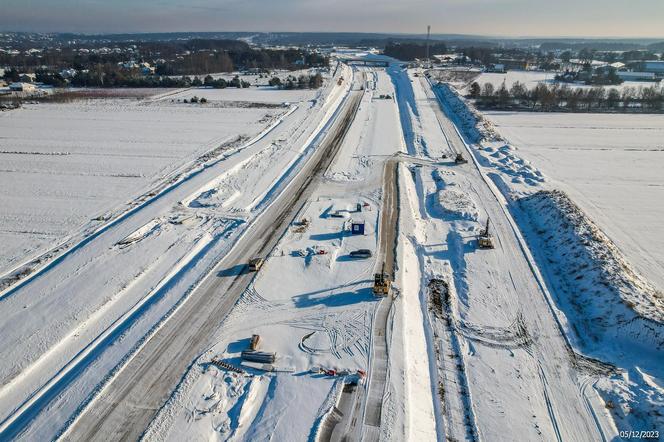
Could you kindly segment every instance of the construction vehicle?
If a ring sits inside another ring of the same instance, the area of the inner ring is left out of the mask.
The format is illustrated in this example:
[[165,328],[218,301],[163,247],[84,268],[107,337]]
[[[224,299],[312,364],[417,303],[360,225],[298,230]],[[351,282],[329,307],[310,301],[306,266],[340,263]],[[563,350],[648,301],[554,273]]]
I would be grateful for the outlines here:
[[254,351],[258,349],[258,346],[260,342],[260,335],[257,334],[253,334],[250,339],[249,347],[249,351],[250,350]]
[[388,296],[390,292],[391,284],[390,278],[385,271],[385,264],[383,263],[380,273],[375,273],[374,278],[374,282],[373,291],[374,295],[379,296]]
[[493,238],[489,231],[489,218],[487,218],[486,227],[480,231],[478,238],[478,243],[480,248],[487,249],[493,249],[494,245]]
[[257,257],[252,259],[249,262],[249,270],[253,272],[258,271],[262,266],[264,262],[264,258]]
[[457,153],[454,162],[455,160],[455,164],[463,164],[469,162],[463,157],[462,153]]

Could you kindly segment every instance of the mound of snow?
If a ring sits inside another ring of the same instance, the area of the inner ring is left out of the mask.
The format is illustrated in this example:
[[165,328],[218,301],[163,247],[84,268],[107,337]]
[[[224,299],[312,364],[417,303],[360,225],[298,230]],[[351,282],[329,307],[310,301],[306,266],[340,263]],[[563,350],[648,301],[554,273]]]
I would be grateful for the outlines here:
[[440,206],[443,211],[450,215],[463,219],[476,221],[478,218],[479,212],[474,202],[468,195],[468,194],[459,190],[449,188],[440,191],[437,193]]
[[664,423],[661,407],[664,396],[664,388],[656,382],[663,377],[661,357],[664,346],[664,310],[662,294],[633,270],[620,251],[600,229],[562,191],[541,191],[530,196],[522,198],[517,202],[529,219],[533,228],[526,236],[531,248],[537,251],[538,259],[544,260],[542,267],[548,269],[548,280],[557,296],[558,306],[564,310],[567,322],[583,351],[617,366],[618,370],[613,376],[600,378],[595,385],[615,419],[618,428],[647,429],[661,428]]
[[498,141],[503,140],[496,131],[492,123],[483,116],[483,114],[476,110],[472,104],[462,98],[457,91],[445,83],[438,83],[435,87],[435,91],[442,100],[447,112],[464,134],[469,137],[471,142],[476,143],[483,141]]
[[546,181],[542,172],[532,166],[528,161],[521,158],[515,153],[516,149],[511,144],[506,144],[496,149],[490,147],[486,147],[482,149],[486,154],[482,157],[487,160],[490,165],[502,172],[505,176],[511,177],[511,183],[524,183],[530,186],[535,186]]
[[536,246],[543,251],[564,291],[565,300],[578,314],[574,321],[576,327],[583,327],[578,332],[595,340],[603,340],[605,334],[628,334],[642,342],[645,338],[658,349],[664,348],[664,305],[663,294],[659,292],[633,269],[613,242],[562,191],[541,191],[517,201],[528,217],[536,231]]

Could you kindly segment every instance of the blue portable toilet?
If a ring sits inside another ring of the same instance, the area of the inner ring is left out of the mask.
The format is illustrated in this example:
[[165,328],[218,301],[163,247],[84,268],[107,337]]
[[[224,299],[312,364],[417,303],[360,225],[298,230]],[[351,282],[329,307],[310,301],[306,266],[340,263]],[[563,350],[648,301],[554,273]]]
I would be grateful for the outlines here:
[[351,228],[351,234],[354,235],[364,235],[365,231],[365,222],[363,221],[352,221]]

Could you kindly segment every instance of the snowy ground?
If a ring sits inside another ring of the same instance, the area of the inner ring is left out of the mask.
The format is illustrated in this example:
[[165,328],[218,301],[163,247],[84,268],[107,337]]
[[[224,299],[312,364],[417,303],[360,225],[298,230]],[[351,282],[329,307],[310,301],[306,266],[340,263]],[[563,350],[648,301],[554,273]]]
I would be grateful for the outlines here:
[[[315,440],[328,421],[351,419],[350,429],[364,421],[363,435],[370,440],[480,440],[611,440],[620,430],[648,424],[662,393],[657,385],[660,373],[653,365],[658,349],[638,357],[636,350],[630,352],[631,365],[619,376],[612,366],[576,353],[580,349],[614,361],[636,335],[646,337],[633,320],[631,329],[616,329],[615,334],[631,332],[630,337],[600,354],[576,338],[576,325],[593,320],[573,316],[557,285],[549,284],[555,268],[540,261],[546,245],[532,253],[513,217],[512,198],[547,185],[544,173],[499,149],[506,162],[486,151],[473,151],[484,161],[457,166],[449,158],[456,152],[471,153],[447,116],[441,112],[437,97],[424,79],[393,65],[386,70],[369,70],[363,102],[338,157],[298,218],[311,220],[307,227],[294,224],[272,253],[253,284],[218,331],[217,343],[195,363],[147,433],[149,440],[179,440],[193,434],[197,439],[224,440]],[[368,404],[359,389],[350,407],[343,379],[310,374],[311,367],[362,369],[376,367],[375,350],[383,332],[376,324],[379,306],[369,292],[371,275],[378,262],[349,260],[346,253],[355,248],[376,248],[376,230],[380,217],[380,175],[386,160],[398,162],[399,218],[395,297],[387,318],[388,370],[378,432],[367,425]],[[277,352],[276,372],[264,373],[248,368],[249,376],[223,372],[208,363],[215,357],[239,365],[239,353],[252,333],[261,333],[264,350]],[[349,219],[329,217],[337,209],[353,211],[357,202],[366,202],[373,210],[361,212],[367,222],[367,236],[357,237],[342,232]],[[476,235],[489,215],[497,242],[495,250],[477,250]],[[377,91],[393,93],[394,100],[376,99]],[[576,231],[566,232],[565,241],[575,241]],[[606,284],[603,273],[597,272],[597,284]],[[614,302],[616,315],[621,315],[620,302]],[[351,415],[340,417],[338,407]],[[570,249],[581,257],[582,249]]]
[[[351,70],[345,66],[321,91],[302,101],[283,100],[286,91],[262,90],[270,104],[257,108],[234,96],[242,91],[211,91],[209,112],[277,111],[280,116],[263,120],[264,132],[211,151],[210,146],[188,155],[189,162],[171,171],[166,184],[133,205],[133,211],[115,218],[0,295],[3,319],[0,323],[0,438],[38,440],[74,436],[71,422],[95,421],[94,403],[115,403],[103,391],[130,359],[141,365],[140,349],[179,307],[198,313],[187,297],[229,252],[243,232],[269,218],[261,217],[283,195],[323,137],[349,96],[360,106],[329,170],[311,181],[311,195],[303,206],[292,205],[297,215],[253,279],[227,317],[199,328],[210,332],[209,348],[195,359],[144,435],[146,440],[317,440],[331,430],[336,439],[395,440],[614,440],[620,430],[658,429],[664,392],[661,386],[662,300],[590,218],[561,192],[538,192],[566,181],[523,158],[514,146],[494,136],[495,126],[471,113],[464,102],[443,86],[433,87],[421,73],[394,64],[386,69],[359,68],[350,87]],[[375,298],[371,292],[372,276],[385,257],[384,208],[394,197],[398,222],[394,298]],[[548,149],[584,161],[591,154],[595,165],[603,153],[659,155],[657,148],[615,151],[597,150],[597,120],[589,121],[574,137],[587,150],[572,150],[563,142]],[[199,89],[158,96],[135,106],[197,113],[200,106],[177,102]],[[240,363],[252,333],[261,335],[260,350],[277,353],[271,367]],[[540,130],[554,140],[572,121],[543,128],[528,124],[522,139],[537,152]],[[496,248],[478,249],[477,234],[489,217]],[[593,175],[568,165],[560,156],[549,170],[570,169],[570,181]],[[351,221],[365,221],[364,235],[350,234]],[[351,250],[371,249],[370,259],[351,258]],[[396,191],[382,173],[396,169]],[[237,276],[246,266],[240,263],[222,271]],[[457,166],[452,159],[458,151],[470,161]],[[654,169],[648,179],[661,187]]]
[[[657,134],[661,134],[661,118],[655,116],[526,114],[492,113],[486,119],[442,84],[436,90],[448,113],[458,124],[472,150],[479,167],[500,191],[519,225],[556,306],[560,323],[575,352],[585,355],[573,357],[576,368],[591,377],[581,382],[584,394],[593,389],[600,393],[617,430],[656,429],[662,425],[660,409],[664,392],[661,369],[655,361],[661,360],[664,337],[662,295],[653,284],[661,281],[661,257],[651,236],[644,231],[641,244],[648,252],[640,252],[637,246],[640,230],[652,230],[654,224],[643,221],[661,212],[661,179],[656,171],[660,166]],[[547,190],[563,188],[572,198],[558,191]],[[499,138],[504,135],[511,143]]]
[[[324,418],[339,400],[344,382],[354,378],[357,370],[367,370],[371,345],[371,325],[377,302],[371,291],[372,276],[376,266],[376,258],[354,259],[349,256],[350,251],[365,248],[377,254],[377,231],[382,180],[382,162],[401,147],[395,101],[374,98],[378,94],[394,93],[385,71],[378,73],[367,72],[368,85],[355,120],[339,153],[321,183],[296,219],[309,219],[308,226],[294,224],[280,241],[253,283],[216,334],[218,343],[199,359],[169,403],[162,409],[147,433],[147,440],[180,440],[185,437],[213,440],[310,440],[315,437]],[[262,349],[277,352],[276,368],[287,372],[267,373],[250,369],[250,377],[222,372],[207,363],[214,357],[239,365],[239,352],[247,347],[248,337],[255,333],[261,334],[263,340]],[[353,375],[332,377],[311,373],[317,367],[346,370]],[[351,235],[349,231],[351,219],[366,222],[365,235]],[[329,216],[339,210],[345,215],[341,218]],[[363,211],[356,212],[358,202]]]
[[[664,177],[664,115],[575,114],[490,112],[485,114],[495,127],[514,149],[510,153],[524,159],[550,179],[550,186],[566,191],[615,243],[637,269],[664,292],[664,227],[660,221],[664,216]],[[498,151],[492,153],[492,161],[500,161],[507,157]]]
[[[504,83],[508,89],[517,81],[525,85],[528,89],[532,89],[540,82],[551,84],[555,82],[555,78],[556,72],[534,71],[523,71],[511,70],[504,73],[495,73],[485,72],[481,73],[472,80],[482,85],[486,83],[491,83],[496,90]],[[646,88],[654,85],[658,87],[659,83],[630,81],[626,81],[618,85],[604,86],[607,88],[614,88],[621,90],[628,87],[638,89],[639,87]],[[460,92],[464,94],[468,94],[468,87],[470,83],[457,83]],[[572,83],[566,85],[573,88],[589,88],[593,86]]]
[[[402,122],[405,140],[412,140],[408,150],[416,156],[403,178],[402,233],[415,250],[420,272],[412,275],[413,259],[406,271],[410,286],[417,289],[424,322],[429,358],[429,367],[438,433],[459,440],[591,440],[614,433],[608,413],[603,412],[596,392],[581,390],[586,375],[573,369],[566,340],[546,291],[497,190],[471,164],[456,166],[449,159],[455,151],[467,154],[467,150],[449,119],[440,112],[436,98],[422,76],[415,76],[411,73],[409,82],[401,81],[404,74],[395,75],[400,99],[415,106],[408,123]],[[499,239],[495,250],[477,250],[476,235],[489,214],[493,231]],[[407,133],[408,127],[413,128],[414,134]]]
[[192,88],[165,97],[160,101],[167,102],[193,98],[191,97],[196,96],[200,98],[205,98],[210,102],[230,102],[271,103],[271,104],[292,103],[310,100],[315,96],[315,92],[307,89],[297,90],[282,90],[268,86],[260,86],[241,89],[235,88],[216,89],[203,87],[197,88]]
[[[250,108],[228,109],[181,105],[173,106],[135,100],[100,99],[73,103],[25,105],[22,109],[0,113],[0,203],[3,208],[0,217],[0,275],[91,223],[91,219],[102,215],[136,197],[187,162],[241,135],[248,136],[258,133],[288,108]],[[305,100],[312,97],[313,93],[298,95]]]
[[[347,93],[349,84],[331,79],[320,91],[311,91],[311,100],[278,107],[223,110],[180,104],[162,106],[158,100],[128,105],[127,114],[136,121],[134,133],[147,137],[140,129],[148,125],[159,137],[185,139],[192,129],[175,121],[179,116],[192,114],[190,125],[200,124],[202,133],[222,135],[206,141],[214,144],[198,146],[196,159],[176,170],[157,191],[149,193],[126,214],[115,213],[116,218],[87,233],[84,239],[68,248],[62,255],[3,293],[0,298],[5,316],[0,324],[5,361],[0,368],[0,410],[2,435],[27,430],[23,437],[41,439],[50,438],[62,431],[141,344],[144,337],[176,307],[229,249],[250,223],[287,183],[289,178],[312,152],[317,140]],[[235,114],[241,121],[246,112],[261,120],[255,127],[251,139],[243,138],[219,150],[224,138],[245,134],[247,124],[233,123]],[[104,138],[132,141],[132,132],[121,131],[122,122],[112,130],[98,128]],[[123,114],[110,112],[97,118],[102,122],[123,120]],[[140,116],[148,119],[153,107],[160,117],[151,127]],[[87,106],[97,112],[96,104],[78,104],[76,109]],[[159,146],[150,144],[146,149],[151,156]],[[261,116],[275,112],[279,118]],[[236,132],[224,135],[230,126]],[[124,164],[131,164],[130,158],[124,158]]]

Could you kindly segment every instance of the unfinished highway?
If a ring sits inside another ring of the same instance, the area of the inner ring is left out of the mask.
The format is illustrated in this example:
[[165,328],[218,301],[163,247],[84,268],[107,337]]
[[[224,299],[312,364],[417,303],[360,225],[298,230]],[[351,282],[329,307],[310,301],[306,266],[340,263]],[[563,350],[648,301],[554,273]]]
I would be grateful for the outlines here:
[[67,440],[85,441],[98,439],[109,440],[137,440],[170,395],[187,369],[208,346],[212,334],[226,316],[255,276],[246,272],[246,262],[253,256],[267,256],[313,191],[314,185],[329,166],[340,147],[357,111],[363,91],[353,90],[321,144],[293,180],[238,241],[235,246],[216,268],[145,344],[79,417],[63,436]]
[[[497,372],[503,366],[515,365],[519,372],[514,385],[507,388],[499,383],[479,382],[481,364],[470,365],[465,367],[473,413],[477,416],[473,425],[481,439],[498,439],[502,438],[501,428],[491,421],[509,423],[515,428],[522,425],[525,431],[530,431],[529,415],[519,414],[517,407],[508,407],[500,414],[496,413],[496,404],[485,400],[486,397],[505,397],[513,391],[530,389],[531,393],[526,397],[534,402],[532,414],[537,413],[545,418],[536,430],[547,440],[605,440],[610,431],[604,418],[592,408],[581,381],[587,374],[577,369],[579,356],[574,353],[560,323],[551,298],[518,228],[509,211],[502,195],[493,182],[485,176],[474,158],[474,152],[464,141],[452,120],[448,109],[437,109],[436,114],[440,131],[447,142],[451,152],[461,152],[469,157],[472,162],[456,167],[455,173],[467,181],[460,189],[472,196],[490,219],[496,240],[496,249],[478,254],[462,254],[463,264],[451,263],[455,272],[454,283],[462,296],[471,297],[474,302],[464,314],[490,323],[493,316],[510,318],[517,312],[523,312],[523,327],[533,339],[531,344],[517,354],[479,346],[475,348],[474,359],[486,357]],[[473,265],[478,265],[482,272],[492,271],[504,277],[493,277],[491,291],[485,291],[466,276],[472,272]],[[423,89],[434,96],[445,106],[445,100],[438,89],[420,78]],[[470,246],[460,238],[457,245],[463,250]],[[447,238],[457,242],[453,233]],[[461,428],[459,434],[464,433],[468,428]],[[503,384],[509,376],[502,375]],[[447,428],[447,433],[456,430]],[[455,248],[454,243],[447,247]]]

